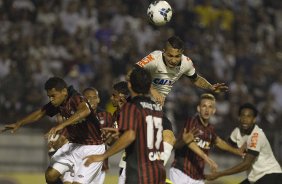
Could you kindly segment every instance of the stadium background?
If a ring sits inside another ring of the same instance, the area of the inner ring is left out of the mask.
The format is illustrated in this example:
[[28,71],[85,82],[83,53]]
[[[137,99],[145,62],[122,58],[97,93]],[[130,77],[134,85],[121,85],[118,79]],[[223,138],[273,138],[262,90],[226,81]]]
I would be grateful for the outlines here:
[[[238,107],[242,102],[249,101],[255,103],[260,111],[259,124],[264,130],[270,141],[275,155],[281,164],[282,158],[282,126],[280,121],[282,113],[282,2],[275,0],[173,0],[167,1],[172,5],[174,12],[171,22],[164,27],[156,27],[150,24],[146,16],[146,10],[149,0],[60,0],[0,0],[0,115],[0,128],[7,123],[13,122],[47,102],[43,84],[51,76],[56,75],[62,77],[70,84],[80,90],[90,86],[96,87],[100,91],[101,107],[113,112],[109,99],[113,83],[124,79],[126,71],[136,62],[155,49],[162,49],[165,41],[169,36],[176,34],[184,40],[187,49],[185,53],[192,59],[198,72],[212,82],[225,82],[229,87],[229,93],[216,95],[217,101],[217,113],[212,121],[221,137],[226,138],[230,132],[237,124],[237,113]],[[54,119],[46,119],[42,121],[28,126],[12,136],[6,133],[0,135],[0,179],[11,177],[23,183],[40,183],[44,182],[42,174],[48,163],[46,144],[43,136],[54,124]],[[166,103],[166,112],[174,124],[174,129],[176,133],[181,127],[186,117],[195,113],[195,104],[201,91],[192,86],[188,79],[184,78],[177,82]],[[239,160],[215,149],[213,156],[218,162],[221,168],[228,167]],[[242,174],[235,177],[223,178],[222,183],[234,183],[243,178]],[[110,184],[109,177],[116,177],[116,158],[111,161],[112,171],[107,180]],[[1,184],[5,182],[0,180]]]

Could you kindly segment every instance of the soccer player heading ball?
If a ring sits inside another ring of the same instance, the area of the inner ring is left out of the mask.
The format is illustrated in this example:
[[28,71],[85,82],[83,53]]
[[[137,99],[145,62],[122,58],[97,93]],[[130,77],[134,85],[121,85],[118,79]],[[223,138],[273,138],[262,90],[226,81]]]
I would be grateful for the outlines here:
[[140,61],[136,63],[136,67],[141,67],[150,72],[152,76],[152,83],[153,87],[150,92],[153,97],[159,104],[163,105],[166,97],[172,89],[173,85],[181,76],[185,75],[191,80],[193,84],[200,88],[212,91],[213,92],[218,92],[227,91],[228,87],[223,83],[210,84],[207,80],[198,74],[197,73],[191,59],[183,54],[184,50],[184,42],[180,38],[176,36],[171,36],[167,41],[165,47],[162,51],[158,50],[154,51],[145,57]]

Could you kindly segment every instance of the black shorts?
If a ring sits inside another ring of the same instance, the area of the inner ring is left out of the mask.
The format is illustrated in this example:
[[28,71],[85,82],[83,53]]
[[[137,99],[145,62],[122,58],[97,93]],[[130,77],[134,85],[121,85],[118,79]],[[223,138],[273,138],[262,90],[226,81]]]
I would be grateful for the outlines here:
[[[282,173],[274,173],[270,174],[267,174],[265,175],[254,183],[255,184],[281,184],[282,182]],[[247,179],[243,181],[239,184],[250,184],[250,183]]]

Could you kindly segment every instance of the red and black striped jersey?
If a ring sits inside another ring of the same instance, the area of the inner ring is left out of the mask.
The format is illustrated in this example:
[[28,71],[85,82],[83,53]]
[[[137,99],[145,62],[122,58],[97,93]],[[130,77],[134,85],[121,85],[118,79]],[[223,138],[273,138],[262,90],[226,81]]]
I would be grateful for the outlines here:
[[[96,114],[97,112],[97,117],[100,123],[100,127],[102,128],[107,127],[111,127],[113,126],[112,117],[111,113],[110,113],[99,108],[98,110],[97,108]],[[103,162],[102,171],[105,171],[109,169],[108,159],[105,159]]]
[[118,108],[113,114],[112,118],[113,117],[112,119],[113,123],[113,127],[116,128],[118,128],[118,122],[117,122],[119,118],[119,115],[120,111]]
[[[176,149],[175,152],[175,158],[172,167],[174,167],[180,170],[192,178],[196,180],[204,179],[204,169],[205,163],[203,159],[186,146],[185,146],[180,149]],[[201,122],[199,115],[195,115],[197,116],[190,118],[189,117],[185,124],[183,129],[181,132],[180,136],[182,136],[185,127],[188,131],[189,130],[195,127],[199,132],[199,134],[194,140],[199,147],[208,155],[208,153],[210,149],[215,143],[215,142],[217,135],[215,132],[213,125],[209,124],[209,125],[205,127]]]
[[111,114],[111,113],[108,112],[100,109],[97,109],[97,117],[100,123],[100,127],[102,128],[107,127],[112,127],[113,125],[113,118]]
[[147,97],[142,96],[138,96],[133,98],[122,107],[119,114],[118,125],[120,131],[123,132],[129,130],[134,130],[136,134],[136,138],[134,142],[125,149],[126,153],[126,183],[130,184],[134,183],[139,184],[161,184],[165,183],[166,172],[163,163],[163,145],[162,134],[163,128],[162,121],[163,113],[161,107]]
[[[68,136],[68,140],[73,143],[76,143],[86,145],[98,145],[103,144],[103,142],[101,136],[100,125],[99,121],[96,116],[92,113],[91,112],[86,118],[81,121],[66,127]],[[87,100],[81,95],[72,89],[71,93],[70,91],[68,97],[60,106],[56,107],[49,103],[42,107],[44,111],[45,109],[46,115],[53,117],[52,116],[59,114],[64,118],[62,119],[67,119],[73,115],[77,110],[79,104],[84,102],[87,103]]]

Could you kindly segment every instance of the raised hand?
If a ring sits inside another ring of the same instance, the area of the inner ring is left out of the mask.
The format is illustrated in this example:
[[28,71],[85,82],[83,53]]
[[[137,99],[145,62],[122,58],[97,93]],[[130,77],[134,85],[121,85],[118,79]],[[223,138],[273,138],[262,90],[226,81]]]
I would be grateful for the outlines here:
[[199,132],[195,127],[190,130],[188,132],[186,128],[184,128],[184,133],[183,131],[182,137],[183,141],[187,144],[191,143],[193,140],[194,142],[195,136],[199,135]]
[[211,90],[216,93],[224,92],[228,91],[228,86],[225,85],[225,83],[215,83],[217,84],[213,84]]

